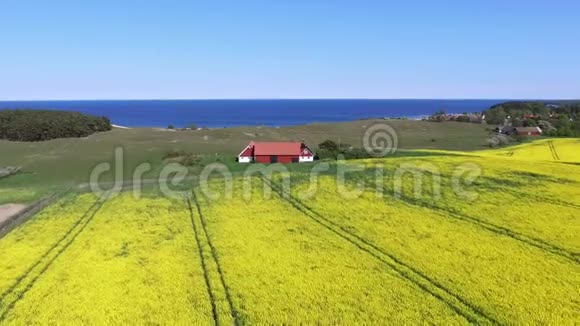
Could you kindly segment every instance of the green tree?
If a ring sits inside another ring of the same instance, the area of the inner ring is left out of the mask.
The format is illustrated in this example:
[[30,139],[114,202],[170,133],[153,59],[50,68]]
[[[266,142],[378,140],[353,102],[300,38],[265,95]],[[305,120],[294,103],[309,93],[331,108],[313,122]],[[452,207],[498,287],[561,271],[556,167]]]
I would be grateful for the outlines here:
[[523,120],[519,118],[516,118],[512,119],[512,126],[515,127],[523,127],[524,125],[523,121],[521,121]]
[[537,121],[534,119],[526,119],[523,121],[523,125],[526,127],[534,127],[538,125]]
[[331,140],[326,140],[324,141],[318,145],[319,149],[325,150],[328,151],[338,151],[339,149],[339,145],[335,142]]
[[461,115],[456,118],[456,121],[461,122],[470,122],[471,120],[469,116],[465,115]]

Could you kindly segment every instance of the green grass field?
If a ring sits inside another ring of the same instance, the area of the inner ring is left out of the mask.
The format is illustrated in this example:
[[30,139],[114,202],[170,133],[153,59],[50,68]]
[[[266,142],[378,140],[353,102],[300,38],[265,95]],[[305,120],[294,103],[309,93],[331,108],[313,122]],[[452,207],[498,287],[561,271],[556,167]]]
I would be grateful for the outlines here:
[[[285,141],[290,140],[303,141],[315,148],[318,144],[328,139],[362,148],[362,136],[367,127],[375,123],[388,123],[397,131],[399,138],[399,147],[403,149],[432,148],[451,150],[471,150],[482,149],[488,136],[485,126],[465,123],[438,123],[419,121],[393,120],[363,120],[343,123],[315,124],[285,128],[246,127],[192,131],[172,131],[156,129],[115,129],[109,132],[95,134],[85,139],[61,139],[31,143],[0,141],[0,166],[22,166],[22,173],[8,178],[0,179],[0,192],[12,192],[11,198],[0,196],[0,203],[13,201],[30,202],[59,187],[67,187],[77,184],[88,183],[91,169],[96,165],[103,162],[114,164],[114,150],[119,147],[124,148],[124,172],[123,179],[131,179],[131,173],[137,165],[146,162],[152,164],[152,170],[146,176],[157,176],[161,167],[163,154],[170,150],[182,150],[201,155],[204,163],[219,161],[236,168],[235,157],[251,140]],[[113,176],[109,173],[103,176],[103,181],[112,180]],[[199,173],[194,168],[192,174]]]
[[[0,322],[11,325],[64,323],[73,324],[318,324],[539,324],[574,325],[580,320],[580,164],[567,164],[541,156],[535,160],[502,155],[503,151],[483,152],[452,152],[431,151],[431,155],[407,156],[339,162],[318,177],[314,194],[307,165],[265,181],[256,176],[245,182],[238,176],[234,177],[231,198],[211,199],[206,190],[224,193],[227,188],[220,179],[212,179],[207,187],[184,187],[183,197],[165,198],[153,186],[139,199],[129,192],[100,201],[94,195],[70,193],[0,240]],[[551,140],[562,157],[573,157],[578,149],[573,140]],[[458,173],[478,169],[481,174],[472,179],[457,179]],[[335,174],[343,168],[353,169],[342,184]],[[516,147],[520,151],[538,150],[535,142]],[[291,188],[284,188],[284,177],[289,176]],[[423,184],[417,188],[417,176]]]

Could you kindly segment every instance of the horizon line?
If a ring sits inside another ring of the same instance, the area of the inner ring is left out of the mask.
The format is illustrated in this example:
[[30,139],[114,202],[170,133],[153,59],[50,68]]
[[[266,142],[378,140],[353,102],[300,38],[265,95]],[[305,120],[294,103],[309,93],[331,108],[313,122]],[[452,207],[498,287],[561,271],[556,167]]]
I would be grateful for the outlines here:
[[306,97],[304,98],[118,98],[96,99],[7,99],[9,100],[0,99],[0,102],[47,102],[51,101],[58,102],[79,102],[84,101],[88,102],[97,101],[281,101],[304,100],[367,100],[371,101],[376,100],[440,100],[463,101],[473,100],[492,101],[496,100],[497,101],[580,101],[580,98],[474,98],[453,98],[455,97],[447,98],[425,98],[419,97],[415,98],[411,97],[391,98],[377,98],[371,97],[367,98],[347,97],[330,97],[310,98]]

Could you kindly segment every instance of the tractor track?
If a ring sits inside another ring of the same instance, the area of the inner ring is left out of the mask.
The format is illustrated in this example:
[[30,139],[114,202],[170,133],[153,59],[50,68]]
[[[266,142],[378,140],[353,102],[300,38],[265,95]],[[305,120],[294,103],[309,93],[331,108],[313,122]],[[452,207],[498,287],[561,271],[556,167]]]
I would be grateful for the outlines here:
[[219,276],[220,281],[224,289],[225,294],[229,307],[230,313],[234,321],[234,325],[242,325],[241,317],[234,304],[232,299],[231,292],[225,280],[224,274],[221,265],[216,249],[212,242],[208,232],[205,217],[203,213],[196,194],[195,190],[191,190],[193,201],[197,210],[201,224],[203,233],[207,241],[207,243],[210,248],[210,252],[213,259],[216,265]]
[[552,140],[551,140],[547,142],[549,148],[553,159],[556,161],[560,161],[560,158],[555,148],[554,144]]
[[[39,258],[37,262],[30,267],[26,272],[17,279],[17,281],[0,296],[0,323],[5,320],[8,314],[14,307],[17,302],[22,299],[27,292],[31,289],[38,280],[48,269],[72,244],[75,240],[94,218],[97,213],[107,200],[106,196],[98,199],[64,235]],[[16,289],[33,271],[37,267],[41,264],[44,259],[48,257],[56,249],[56,254],[45,263],[47,264],[41,267],[38,274],[34,276],[21,292],[17,294],[16,298],[7,304],[5,302],[8,297],[13,294]],[[57,249],[62,244],[61,248]]]
[[201,262],[201,266],[203,270],[204,278],[209,296],[212,309],[212,313],[213,319],[216,325],[219,325],[218,313],[217,312],[216,301],[210,281],[209,274],[202,247],[198,229],[195,222],[194,217],[193,209],[191,203],[191,201],[188,197],[186,200],[189,210],[192,227],[198,250],[198,252]]
[[347,241],[362,251],[372,256],[385,264],[398,273],[400,277],[408,281],[445,304],[458,314],[470,322],[476,324],[499,324],[501,323],[485,313],[481,308],[474,305],[469,301],[454,293],[438,282],[414,267],[407,264],[397,257],[344,227],[334,222],[315,211],[301,201],[268,180],[261,176],[260,178],[281,198],[315,222],[336,235]]
[[397,199],[411,205],[418,207],[427,208],[438,213],[443,218],[450,218],[467,222],[485,230],[500,235],[506,236],[523,243],[537,248],[542,250],[542,251],[562,257],[575,263],[580,263],[580,253],[572,252],[566,249],[552,244],[538,238],[525,235],[512,230],[508,228],[496,225],[485,221],[478,218],[463,214],[454,211],[411,199],[405,196],[401,196]]
[[580,208],[580,205],[564,201],[559,200],[549,199],[544,197],[531,194],[523,194],[519,191],[508,188],[502,188],[501,191],[509,192],[515,196],[522,196],[524,195],[534,200],[535,201],[559,206],[563,206],[573,208]]
[[[566,259],[574,263],[580,263],[580,252],[574,252],[567,249],[548,242],[542,239],[520,233],[509,228],[497,225],[469,215],[463,214],[453,210],[439,207],[435,205],[421,201],[403,195],[396,199],[414,207],[427,208],[435,212],[442,218],[449,218],[469,223],[487,231],[492,232],[499,235],[506,236],[523,243],[527,245],[535,247],[543,251]],[[551,204],[576,208],[580,207],[571,203],[536,198],[539,200]],[[386,196],[392,196],[387,193],[382,193]],[[513,193],[517,194],[515,191],[507,190]],[[375,187],[370,190],[376,191]]]

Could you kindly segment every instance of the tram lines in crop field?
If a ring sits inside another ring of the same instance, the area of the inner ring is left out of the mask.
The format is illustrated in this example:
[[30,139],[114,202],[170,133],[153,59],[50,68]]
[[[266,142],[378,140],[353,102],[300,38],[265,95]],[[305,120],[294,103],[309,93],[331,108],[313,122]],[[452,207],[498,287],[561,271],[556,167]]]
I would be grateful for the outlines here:
[[[370,192],[361,198],[343,202],[335,198],[340,198],[339,194],[328,189],[336,189],[336,184],[327,183],[328,178],[322,178],[316,195],[303,202],[295,197],[307,190],[300,186],[291,188],[294,196],[284,192],[280,186],[273,185],[280,195],[291,201],[295,207],[312,211],[344,231],[352,233],[380,248],[394,251],[400,257],[406,257],[406,264],[416,267],[422,272],[463,296],[474,306],[479,307],[501,323],[517,320],[526,321],[525,316],[534,320],[551,320],[550,318],[573,318],[578,295],[576,291],[578,261],[575,252],[557,253],[535,246],[498,232],[491,232],[472,222],[446,216],[448,212],[433,210],[428,207],[385,199],[386,203],[381,204],[375,193]],[[509,282],[503,284],[500,277],[491,275],[495,270],[505,274],[508,279],[525,277],[533,284],[541,284],[559,293],[553,300],[557,301],[549,318],[541,311],[546,307],[540,304],[536,309],[513,310],[509,307],[527,297],[537,297],[545,295],[545,290],[533,287],[525,288],[514,287],[513,291],[503,290],[504,286],[515,286]],[[495,292],[495,299],[500,302],[491,303],[489,297],[481,297],[480,292],[473,292],[478,288],[486,292]],[[455,271],[463,269],[469,270],[470,263],[475,270],[482,268],[471,277]],[[447,261],[424,255],[430,252],[436,256],[456,257],[456,261]],[[459,288],[456,284],[465,284]]]
[[[578,237],[580,203],[577,199],[580,166],[555,162],[532,162],[500,157],[441,157],[356,161],[369,169],[351,175],[344,186],[350,189],[365,180],[360,196],[343,200],[337,187],[339,181],[330,174],[319,176],[315,196],[301,196],[309,190],[308,174],[292,172],[292,188],[284,188],[279,178],[251,177],[248,190],[245,183],[235,178],[232,196],[214,199],[196,186],[184,198],[172,199],[146,193],[138,199],[129,192],[101,200],[90,194],[71,194],[47,208],[0,239],[0,324],[214,324],[218,325],[271,324],[435,323],[440,324],[569,324],[580,319]],[[434,196],[433,187],[426,187],[424,195],[412,196],[412,178],[403,180],[400,195],[393,195],[392,173],[385,173],[379,181],[384,187],[379,192],[372,180],[376,175],[370,167],[379,162],[391,169],[408,162],[435,164],[441,171],[441,195]],[[474,185],[479,191],[478,199],[470,202],[455,200],[451,180],[454,165],[466,162],[479,163],[484,172]],[[208,187],[224,195],[226,187],[222,180],[212,179]],[[567,143],[558,143],[558,155],[572,157],[564,148]]]
[[[160,198],[133,199],[128,192],[102,202],[88,211],[84,219],[57,248],[57,252],[47,256],[48,262],[40,264],[17,286],[9,288],[5,299],[1,304],[4,322],[8,324],[35,323],[76,323],[81,322],[94,324],[117,323],[208,322],[212,321],[210,301],[203,280],[203,272],[198,261],[200,257],[191,228],[189,212],[184,202]],[[19,236],[20,230],[15,230],[14,236]]]
[[[289,202],[275,197],[267,200],[257,199],[261,195],[254,193],[250,201],[240,199],[237,192],[230,205],[205,199],[201,206],[206,208],[213,229],[212,236],[216,241],[216,248],[224,259],[224,271],[226,275],[238,275],[237,279],[229,277],[238,307],[242,299],[244,320],[251,323],[267,320],[278,322],[322,321],[333,322],[394,320],[405,321],[404,316],[416,314],[419,307],[408,307],[408,303],[418,305],[416,299],[422,297],[422,304],[434,321],[448,320],[455,313],[454,321],[490,323],[478,313],[457,309],[458,305],[464,304],[441,289],[433,289],[426,279],[418,280],[409,268],[403,269],[385,268],[385,260],[392,266],[396,263],[350,234],[345,235],[309,216],[309,212],[299,210]],[[398,308],[398,314],[393,312],[394,306],[390,305],[379,308],[371,304],[366,305],[355,298],[360,292],[348,292],[350,286],[372,292],[377,300],[389,298],[399,291],[401,297],[414,298]],[[342,284],[328,283],[330,275],[343,278],[349,282],[328,297],[313,290],[328,291],[327,287]],[[344,264],[348,265],[355,262],[362,266],[356,268],[355,274],[340,268]],[[325,306],[326,313],[317,311],[326,299],[335,303],[331,306]],[[249,203],[242,212],[234,208],[245,202]],[[382,289],[381,283],[398,285],[394,288]],[[295,274],[297,270],[303,273],[298,284]],[[370,285],[368,277],[373,274],[378,278]],[[345,309],[338,315],[331,313],[334,309]],[[233,231],[238,235],[235,239],[230,238]],[[270,308],[272,315],[264,315]],[[327,298],[321,302],[319,296]],[[352,299],[352,304],[344,305]],[[311,310],[303,310],[305,305]],[[318,248],[323,242],[325,247]],[[297,241],[301,245],[296,249]],[[316,266],[308,269],[312,263]]]
[[485,324],[497,322],[483,312],[481,308],[475,306],[463,298],[457,295],[420,271],[402,261],[397,257],[378,247],[374,244],[356,234],[326,218],[306,205],[300,200],[283,190],[280,186],[276,185],[264,178],[262,178],[279,196],[305,215],[312,219],[322,226],[366,253],[376,258],[400,274],[400,276],[446,304],[463,317],[472,323]]
[[576,263],[580,263],[579,253],[574,252],[550,243],[542,239],[527,235],[524,234],[503,226],[488,222],[479,218],[462,213],[459,213],[450,209],[444,208],[431,204],[418,201],[409,196],[401,195],[398,199],[408,204],[420,207],[426,207],[434,211],[439,212],[438,216],[445,218],[452,218],[471,223],[483,229],[496,234],[510,237],[514,239],[543,250],[570,260]]
[[[240,325],[240,320],[239,312],[236,309],[232,300],[231,294],[225,279],[220,263],[217,252],[208,233],[206,222],[194,188],[191,193],[191,198],[186,198],[187,203],[191,219],[192,226],[198,248],[207,288],[211,299],[213,319],[216,324],[229,324]],[[210,277],[210,269],[206,260],[206,255],[211,258],[211,262],[215,267],[215,272],[218,276]],[[219,295],[218,291],[225,295],[225,304],[222,299],[221,302],[217,299]],[[209,255],[205,254],[209,247]],[[192,200],[195,208],[192,207]],[[216,278],[220,282],[215,282]]]
[[[258,234],[239,234],[240,239],[231,239],[232,233],[223,233],[224,228],[239,227],[233,214],[240,202],[229,202],[213,203],[201,197],[195,189],[190,197],[180,204],[158,199],[132,199],[126,194],[110,200],[102,211],[103,202],[95,202],[69,228],[51,254],[47,253],[16,282],[22,283],[9,287],[5,292],[2,303],[3,318],[10,323],[29,320],[51,322],[69,312],[55,309],[50,313],[36,319],[26,314],[29,306],[43,302],[40,298],[46,295],[54,298],[56,294],[47,292],[52,288],[42,284],[38,287],[38,283],[53,283],[65,275],[67,267],[75,268],[82,263],[77,256],[88,255],[94,259],[83,261],[105,267],[110,258],[99,263],[95,249],[108,250],[124,242],[125,234],[138,234],[129,238],[141,238],[156,229],[155,225],[159,223],[153,216],[167,215],[159,226],[166,228],[178,223],[180,243],[190,249],[179,248],[171,253],[180,256],[179,262],[191,261],[186,270],[199,268],[199,277],[195,278],[196,296],[189,299],[207,302],[196,307],[197,312],[187,316],[197,321],[207,318],[217,324],[245,324],[268,320],[273,316],[266,315],[267,307],[260,307],[260,299],[268,295],[272,296],[269,301],[273,308],[290,309],[288,313],[279,315],[280,321],[289,320],[302,309],[296,300],[282,303],[278,300],[295,292],[304,294],[309,285],[297,283],[298,288],[288,288],[286,284],[292,280],[292,275],[267,274],[273,266],[267,263],[256,262],[255,253],[239,247],[248,241],[253,249],[257,244],[254,239],[265,237],[279,240],[284,251],[292,247],[292,242],[282,241],[280,235],[286,234],[272,229],[290,225],[290,220],[280,220],[276,217]],[[441,278],[436,270],[430,270],[415,261],[410,261],[403,252],[391,251],[394,247],[378,243],[359,227],[349,225],[347,220],[337,220],[332,211],[321,210],[287,192],[275,183],[264,180],[278,195],[266,203],[274,210],[296,221],[296,227],[304,229],[308,220],[313,222],[308,228],[312,234],[327,243],[345,243],[344,252],[360,252],[361,256],[357,261],[365,255],[381,264],[383,272],[377,273],[385,276],[392,272],[414,288],[448,307],[466,322],[485,324],[497,324],[516,320],[521,321],[521,314],[510,317],[509,313],[493,311],[493,305],[487,304]],[[265,277],[277,277],[280,287],[252,284],[261,278],[243,276],[245,265],[253,266],[256,274],[266,273]],[[280,264],[307,263],[277,254],[277,249],[265,247],[263,251],[257,251],[261,255],[275,254],[270,262]],[[109,234],[103,229],[115,222],[111,227],[123,229],[115,241],[106,240]],[[134,278],[147,264],[125,271],[122,278]],[[74,287],[81,292],[81,297],[94,291],[84,281]],[[78,239],[97,214],[96,223],[91,229],[92,235],[87,235],[78,244]],[[152,254],[150,250],[159,241],[150,242],[145,239],[144,250],[142,258]],[[65,283],[61,285],[66,301],[78,297],[67,293],[72,285]],[[91,310],[87,300],[74,306],[73,311]],[[146,291],[148,285],[157,288],[164,285],[147,283],[145,287],[139,283],[133,291]],[[261,217],[252,223],[246,219],[237,221],[250,224],[249,228],[258,227],[263,221]],[[131,244],[126,252],[117,253],[114,258],[121,260],[131,255]],[[89,320],[94,322],[114,320],[110,314],[100,319],[94,315]],[[331,188],[326,186],[321,191],[322,200],[335,196],[327,191]],[[355,314],[351,318],[331,320],[344,321],[360,320],[364,316]],[[436,320],[447,320],[446,313],[434,312]],[[90,238],[105,240],[106,247],[91,242]],[[258,200],[251,199],[247,205],[262,205]],[[156,316],[159,321],[172,319],[166,315]],[[122,212],[127,215],[116,219],[108,218]],[[179,277],[188,273],[182,268],[180,273],[173,275]],[[134,316],[135,320],[150,320],[142,316]],[[337,306],[345,298],[335,297]],[[169,239],[173,234],[164,234],[161,239]],[[328,250],[324,249],[318,255],[329,255]],[[73,247],[76,254],[64,254]],[[298,314],[296,322],[306,317]],[[378,321],[370,313],[370,321]],[[324,263],[319,268],[325,269],[329,266]],[[80,278],[76,273],[67,277]],[[347,205],[359,205],[356,200]],[[313,320],[326,317],[315,315]],[[366,313],[375,312],[371,306]],[[373,268],[361,270],[365,274]],[[142,216],[152,209],[147,218]],[[99,309],[88,314],[99,314]],[[173,289],[166,294],[174,296]],[[95,276],[85,274],[90,280]],[[408,205],[410,211],[416,205]],[[92,302],[98,307],[104,304]],[[103,308],[112,304],[105,302]],[[553,289],[557,293],[567,293],[561,291]],[[59,264],[54,264],[59,256]],[[374,214],[370,209],[367,214]],[[511,302],[511,295],[506,295]],[[141,231],[135,229],[140,225]],[[570,276],[574,273],[564,272]],[[57,274],[54,269],[61,270]],[[148,304],[146,300],[140,304]],[[10,313],[16,308],[15,314]],[[32,299],[28,298],[30,292]]]
[[560,161],[560,158],[558,154],[554,145],[554,142],[551,140],[547,142],[548,146],[550,149],[552,157],[555,161]]
[[106,199],[98,198],[92,205],[64,234],[59,240],[55,243],[31,266],[21,275],[16,279],[14,283],[0,294],[0,323],[4,320],[19,299],[20,300],[32,287],[36,282],[59,257],[66,251],[79,235],[93,219],[102,206]]

